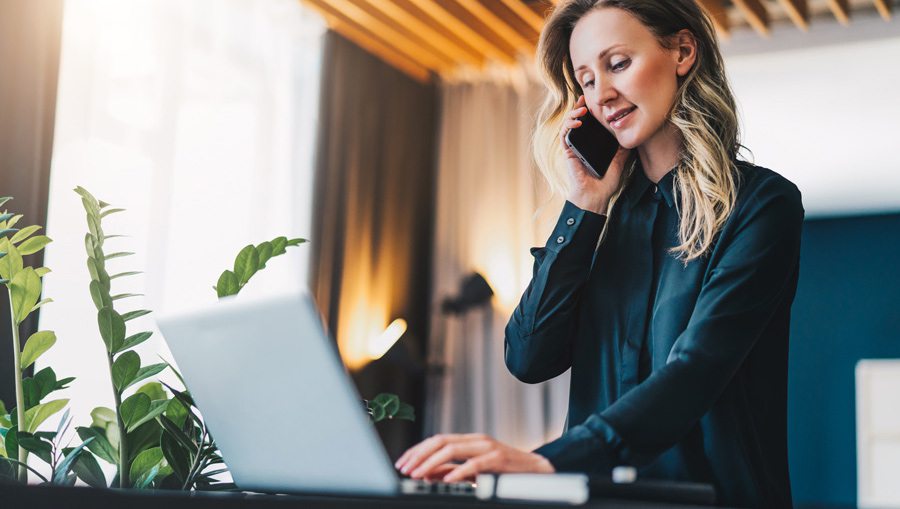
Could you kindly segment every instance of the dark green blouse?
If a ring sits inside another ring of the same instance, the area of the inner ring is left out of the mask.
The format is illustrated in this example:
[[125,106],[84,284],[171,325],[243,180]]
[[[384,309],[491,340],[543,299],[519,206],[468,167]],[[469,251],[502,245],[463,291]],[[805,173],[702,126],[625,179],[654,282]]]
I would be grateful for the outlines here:
[[771,170],[735,160],[739,181],[737,204],[706,255],[685,264],[667,250],[678,244],[678,209],[673,191],[674,169],[655,186],[638,167],[611,214],[606,240],[595,248],[607,217],[582,210],[568,201],[545,247],[531,249],[535,259],[533,278],[506,327],[505,358],[509,370],[524,383],[544,382],[572,368],[567,427],[562,437],[535,450],[548,458],[558,471],[610,472],[615,465],[638,466],[639,477],[713,483],[723,504],[772,508],[792,506],[787,460],[787,368],[790,310],[797,286],[801,227],[804,214],[799,190],[792,183]]

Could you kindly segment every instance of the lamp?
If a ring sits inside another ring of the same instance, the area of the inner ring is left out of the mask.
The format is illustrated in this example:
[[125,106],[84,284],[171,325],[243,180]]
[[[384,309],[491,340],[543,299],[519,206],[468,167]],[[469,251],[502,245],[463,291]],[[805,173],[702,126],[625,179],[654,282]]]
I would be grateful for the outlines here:
[[456,315],[462,314],[472,308],[480,306],[489,302],[494,293],[491,287],[482,275],[477,272],[473,272],[462,279],[458,296],[454,297],[447,297],[443,300],[441,309],[443,314]]

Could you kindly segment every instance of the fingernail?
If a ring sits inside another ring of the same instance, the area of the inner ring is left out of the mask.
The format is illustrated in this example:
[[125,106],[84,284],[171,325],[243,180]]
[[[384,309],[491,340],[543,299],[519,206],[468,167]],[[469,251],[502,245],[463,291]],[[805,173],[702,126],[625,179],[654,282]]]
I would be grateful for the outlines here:
[[401,471],[404,474],[408,474],[409,470],[409,468],[408,466],[404,466]]

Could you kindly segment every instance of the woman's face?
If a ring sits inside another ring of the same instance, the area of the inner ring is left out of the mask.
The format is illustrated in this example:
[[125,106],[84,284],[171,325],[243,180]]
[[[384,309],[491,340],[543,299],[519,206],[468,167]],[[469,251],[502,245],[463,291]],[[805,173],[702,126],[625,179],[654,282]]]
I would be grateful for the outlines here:
[[[577,82],[582,88],[588,109],[609,130],[615,135],[620,145],[629,149],[637,147],[656,135],[665,124],[676,95],[681,65],[678,48],[670,50],[661,47],[652,33],[628,12],[615,8],[600,8],[589,12],[576,23],[569,41],[569,50]],[[630,111],[626,116],[618,120],[609,120],[610,116]]]

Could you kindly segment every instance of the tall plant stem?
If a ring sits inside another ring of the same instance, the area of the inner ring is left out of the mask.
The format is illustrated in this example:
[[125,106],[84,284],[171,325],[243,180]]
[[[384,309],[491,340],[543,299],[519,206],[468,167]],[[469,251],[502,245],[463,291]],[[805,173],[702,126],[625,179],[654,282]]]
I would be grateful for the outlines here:
[[[7,286],[8,291],[12,331],[15,373],[15,380],[17,424],[19,432],[24,432],[25,428],[25,410],[22,374],[20,367],[21,361],[21,351],[19,327],[16,322],[11,289]],[[20,482],[27,483],[28,470],[24,464],[27,462],[27,458],[28,452],[20,445],[18,448],[18,455],[19,467],[18,478]]]
[[[129,472],[127,462],[128,456],[126,435],[126,431],[123,419],[121,413],[121,394],[114,384],[113,389],[118,428],[119,432],[119,488],[130,488]],[[112,378],[112,372],[113,358],[111,353],[108,353],[107,357],[111,380]]]

